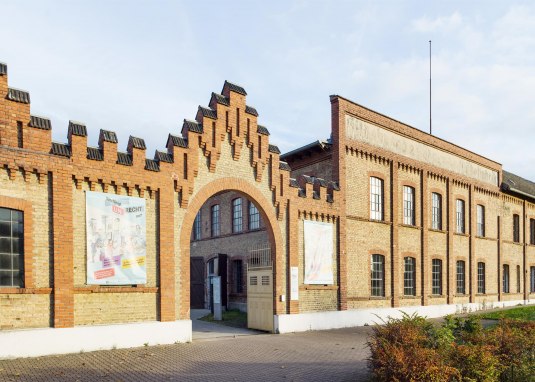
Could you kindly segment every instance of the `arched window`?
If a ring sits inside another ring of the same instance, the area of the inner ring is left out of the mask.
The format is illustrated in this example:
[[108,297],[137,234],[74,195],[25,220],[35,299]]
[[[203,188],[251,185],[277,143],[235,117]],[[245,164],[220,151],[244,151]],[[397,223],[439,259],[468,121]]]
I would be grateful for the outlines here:
[[260,227],[260,216],[259,212],[257,208],[254,204],[253,202],[249,202],[249,230],[253,230],[261,228]]
[[0,208],[0,287],[23,287],[23,280],[24,250],[23,235],[24,231],[23,222],[23,212],[21,211],[4,208]]

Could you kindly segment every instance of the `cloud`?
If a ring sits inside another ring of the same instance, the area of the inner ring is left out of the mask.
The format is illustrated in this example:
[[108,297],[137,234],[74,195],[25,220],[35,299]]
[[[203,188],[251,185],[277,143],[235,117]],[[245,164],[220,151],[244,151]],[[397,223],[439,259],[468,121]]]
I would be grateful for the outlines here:
[[455,12],[448,16],[443,16],[437,17],[433,19],[426,16],[417,19],[412,22],[412,26],[415,31],[420,32],[450,31],[460,27],[463,22],[461,14],[459,12]]

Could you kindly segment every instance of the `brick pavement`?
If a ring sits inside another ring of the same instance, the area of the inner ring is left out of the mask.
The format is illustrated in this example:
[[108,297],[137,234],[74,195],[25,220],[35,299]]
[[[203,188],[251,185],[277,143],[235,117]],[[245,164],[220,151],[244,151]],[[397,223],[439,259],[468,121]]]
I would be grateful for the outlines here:
[[334,330],[278,335],[267,334],[199,341],[193,343],[95,352],[76,354],[0,361],[0,381],[67,381],[71,382],[102,381],[141,381],[309,381],[367,381],[366,359],[368,353],[365,343],[370,328],[363,327]]

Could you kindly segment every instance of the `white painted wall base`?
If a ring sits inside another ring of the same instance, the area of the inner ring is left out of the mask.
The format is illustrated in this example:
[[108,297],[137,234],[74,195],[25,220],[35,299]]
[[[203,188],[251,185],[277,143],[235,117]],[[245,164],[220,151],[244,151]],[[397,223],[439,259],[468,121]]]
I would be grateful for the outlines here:
[[0,359],[41,356],[46,355],[72,353],[119,348],[128,348],[149,345],[170,344],[178,342],[192,342],[192,323],[190,319],[171,322],[148,322],[110,325],[94,326],[79,326],[72,328],[52,328],[0,331]]
[[276,333],[283,333],[298,332],[314,330],[322,330],[369,325],[381,322],[389,317],[396,318],[400,318],[403,312],[409,314],[417,313],[422,316],[429,318],[441,317],[450,314],[468,313],[478,311],[513,306],[520,304],[524,305],[531,304],[535,304],[535,300],[516,300],[514,301],[509,301],[478,303],[422,306],[391,308],[375,308],[338,311],[276,315],[274,317],[274,329]]

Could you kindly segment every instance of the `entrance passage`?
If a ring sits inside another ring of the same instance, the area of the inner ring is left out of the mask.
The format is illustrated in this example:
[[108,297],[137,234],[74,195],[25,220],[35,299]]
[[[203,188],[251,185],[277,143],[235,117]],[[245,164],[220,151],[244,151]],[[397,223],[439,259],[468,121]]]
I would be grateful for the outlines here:
[[273,300],[274,296],[273,287],[273,269],[271,253],[271,248],[268,246],[262,246],[249,249],[247,277],[247,301],[248,323],[248,328],[273,332]]
[[203,257],[192,257],[190,260],[190,298],[191,300],[190,305],[192,309],[204,309],[204,261]]

